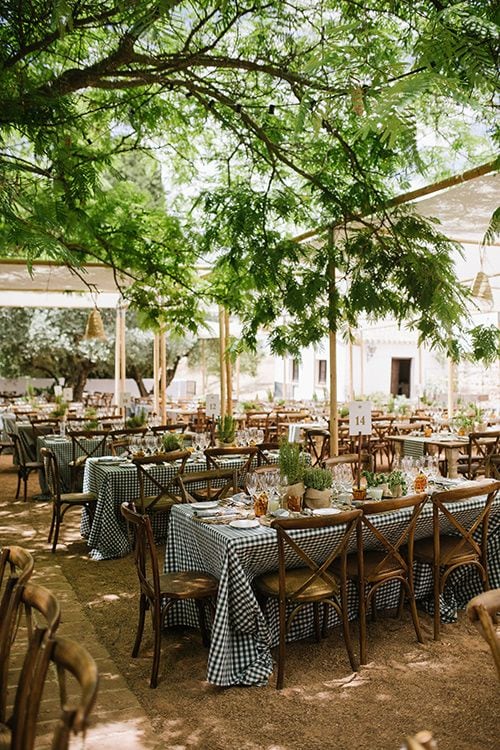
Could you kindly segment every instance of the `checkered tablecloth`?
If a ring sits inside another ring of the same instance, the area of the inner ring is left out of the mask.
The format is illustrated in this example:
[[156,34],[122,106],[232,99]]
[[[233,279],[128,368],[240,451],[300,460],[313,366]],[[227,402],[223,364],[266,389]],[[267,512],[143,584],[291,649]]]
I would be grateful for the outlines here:
[[[46,447],[52,450],[56,456],[58,465],[61,483],[61,492],[71,492],[71,474],[69,465],[72,460],[72,442],[70,438],[48,436],[48,437],[37,437],[37,461],[41,461],[41,448]],[[80,438],[81,442],[89,452],[96,448],[101,441],[101,438]],[[45,479],[41,477],[40,480],[42,492],[48,492],[47,487],[45,483]],[[84,451],[77,446],[76,456],[84,455]],[[98,455],[102,455],[102,449],[99,449]]]
[[[277,569],[277,546],[275,531],[264,525],[254,529],[241,530],[224,525],[205,524],[193,519],[193,509],[185,504],[173,507],[169,526],[165,566],[167,572],[183,570],[203,570],[217,577],[220,582],[208,660],[207,679],[212,683],[221,686],[266,684],[273,667],[270,648],[278,644],[279,628],[276,602],[269,599],[264,617],[252,588],[252,580],[260,574]],[[457,609],[482,590],[477,571],[471,567],[463,567],[450,576],[442,602],[441,617],[444,622],[453,622],[457,615]],[[500,498],[497,498],[491,515],[489,529],[489,570],[491,587],[500,587]],[[308,548],[318,562],[323,559],[338,535],[338,529],[313,529],[293,532]],[[410,517],[411,509],[382,514],[370,519],[394,541]],[[432,572],[429,566],[415,564],[415,586],[417,599],[430,610],[429,602],[432,598]],[[313,633],[312,607],[305,607],[293,622],[288,640],[301,639]],[[197,614],[193,602],[179,602],[166,623],[198,626]],[[377,591],[377,607],[397,608],[400,590],[399,582],[391,582]],[[461,520],[474,518],[481,503],[480,499],[453,504],[450,508]],[[416,538],[432,536],[432,505],[428,501],[419,519]],[[355,619],[359,609],[356,587],[349,582],[349,619]],[[368,532],[363,540],[367,549],[377,548],[378,542]],[[329,607],[329,625],[339,625],[338,617]],[[452,532],[446,521],[442,531]],[[300,563],[290,559],[291,565]]]
[[[120,506],[125,501],[137,501],[139,497],[139,486],[135,467],[130,463],[116,463],[112,465],[106,464],[105,458],[101,460],[91,458],[86,461],[83,485],[83,492],[91,491],[97,494],[97,504],[91,528],[87,510],[82,510],[81,530],[82,536],[86,537],[91,550],[90,557],[95,560],[111,559],[124,556],[132,551],[126,523],[121,515]],[[166,539],[169,515],[163,513],[153,515],[153,530],[157,541]],[[176,476],[179,466],[174,464],[152,466],[151,473],[164,483]],[[246,457],[236,457],[218,459],[220,469],[239,469],[246,461]],[[207,469],[206,459],[199,461],[188,461],[184,470],[190,472],[203,471]],[[157,495],[158,487],[146,481],[145,486],[146,494]],[[271,456],[271,461],[278,459]]]

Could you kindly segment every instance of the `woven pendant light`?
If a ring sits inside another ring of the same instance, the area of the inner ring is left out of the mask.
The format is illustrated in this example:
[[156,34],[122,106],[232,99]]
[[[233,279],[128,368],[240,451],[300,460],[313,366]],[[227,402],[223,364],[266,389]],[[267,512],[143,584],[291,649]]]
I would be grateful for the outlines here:
[[494,304],[493,295],[489,279],[486,273],[485,274],[482,270],[477,273],[472,285],[471,293],[480,308],[485,311],[491,310]]
[[102,318],[99,310],[96,307],[89,315],[86,326],[86,329],[83,338],[87,340],[91,339],[95,340],[106,341],[107,339],[104,329]]

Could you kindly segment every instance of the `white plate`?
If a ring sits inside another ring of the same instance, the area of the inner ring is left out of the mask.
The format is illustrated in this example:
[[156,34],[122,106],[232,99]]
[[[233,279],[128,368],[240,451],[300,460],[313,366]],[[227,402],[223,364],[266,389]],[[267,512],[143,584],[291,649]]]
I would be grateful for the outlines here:
[[255,528],[259,527],[260,525],[259,521],[255,519],[237,519],[239,520],[234,520],[229,523],[229,526],[242,529]]
[[192,507],[195,509],[210,509],[215,508],[219,505],[217,501],[204,501],[200,502],[192,503]]
[[324,515],[331,515],[343,512],[340,509],[336,508],[319,508],[317,509],[313,509],[312,512],[313,515],[323,516]]

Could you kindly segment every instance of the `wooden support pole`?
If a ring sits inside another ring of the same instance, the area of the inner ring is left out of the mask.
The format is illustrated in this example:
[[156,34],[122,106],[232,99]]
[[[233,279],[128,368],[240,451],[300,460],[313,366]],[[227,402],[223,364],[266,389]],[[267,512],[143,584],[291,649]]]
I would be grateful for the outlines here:
[[231,416],[233,412],[232,383],[232,365],[230,353],[230,320],[229,313],[226,308],[224,311],[224,327],[225,349],[224,353],[226,373],[226,413]]
[[161,412],[160,410],[161,422],[162,424],[166,424],[167,416],[166,403],[167,375],[166,338],[166,329],[162,326],[160,330],[160,344],[159,348],[161,373],[160,386]]
[[454,391],[456,368],[455,364],[450,357],[448,360],[448,419],[451,420],[454,414]]
[[359,333],[360,357],[360,395],[363,396],[365,395],[365,357],[366,355],[364,341],[363,332],[361,329]]
[[[337,456],[339,451],[338,436],[338,412],[337,389],[337,344],[336,327],[334,324],[334,320],[336,313],[336,299],[337,292],[335,282],[335,265],[332,259],[329,262],[328,275],[329,273],[329,379],[330,401],[330,456]],[[331,253],[334,245],[334,229],[330,228],[328,234],[328,244]]]
[[226,378],[225,355],[225,330],[224,309],[219,305],[219,354],[220,376],[220,407],[221,419],[226,415]]
[[352,331],[349,331],[348,350],[349,374],[349,400],[352,401],[354,400],[354,379],[353,356],[353,345],[352,340],[350,335]]
[[155,331],[153,343],[153,406],[155,414],[158,419],[160,418],[160,406],[159,383],[160,357],[159,353],[160,343],[158,332]]

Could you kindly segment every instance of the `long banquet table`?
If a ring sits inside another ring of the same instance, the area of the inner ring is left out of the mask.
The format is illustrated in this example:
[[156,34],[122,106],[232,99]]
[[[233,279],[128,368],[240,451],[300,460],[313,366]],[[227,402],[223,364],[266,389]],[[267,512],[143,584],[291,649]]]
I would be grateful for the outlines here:
[[[129,461],[107,457],[91,458],[86,461],[83,484],[83,491],[97,493],[97,502],[93,521],[91,526],[87,511],[83,509],[80,529],[82,536],[86,537],[90,550],[90,557],[95,560],[105,560],[124,556],[131,551],[131,547],[127,527],[120,511],[121,503],[131,501],[137,501],[139,497],[139,486],[135,466]],[[164,483],[173,478],[178,471],[179,465],[175,464],[155,465],[150,471]],[[166,538],[167,532],[168,518],[167,514],[158,514],[153,519],[153,529],[157,540]],[[231,456],[218,461],[220,468],[238,470],[246,461],[246,457]],[[184,471],[192,472],[207,470],[206,458],[199,460],[188,460]],[[157,495],[159,488],[146,482],[144,492]],[[270,462],[277,461],[277,455],[269,453]]]
[[[266,684],[273,667],[271,648],[278,643],[278,620],[275,602],[268,600],[266,616],[262,612],[252,587],[253,578],[261,574],[278,568],[275,530],[263,525],[252,529],[236,529],[227,525],[208,524],[194,518],[193,506],[176,504],[172,510],[168,531],[165,571],[172,572],[183,570],[204,570],[217,577],[220,583],[208,657],[207,678],[213,684],[221,686]],[[441,605],[442,622],[455,622],[458,608],[465,606],[467,601],[482,590],[476,571],[470,567],[460,569],[450,576]],[[488,541],[488,556],[491,587],[500,587],[500,497],[496,498],[490,518]],[[309,529],[294,532],[307,546],[319,563],[335,540],[337,532],[331,529]],[[432,573],[429,566],[415,564],[415,579],[416,597],[428,611],[432,612]],[[411,509],[372,516],[372,521],[387,534],[396,539],[403,524],[408,520]],[[197,627],[197,614],[192,602],[180,602],[169,617],[168,624],[181,624]],[[312,609],[304,608],[294,621],[288,640],[302,638],[313,633]],[[377,592],[377,607],[396,607],[399,599],[399,583],[391,582]],[[475,516],[485,497],[451,504],[449,509],[462,519]],[[432,536],[432,505],[429,501],[424,507],[418,523],[416,538]],[[349,587],[349,619],[356,619],[358,610],[357,592],[351,581]],[[378,544],[371,535],[364,533],[365,549],[373,549]],[[335,612],[329,607],[329,625],[339,625]],[[446,521],[442,530],[450,531]]]

